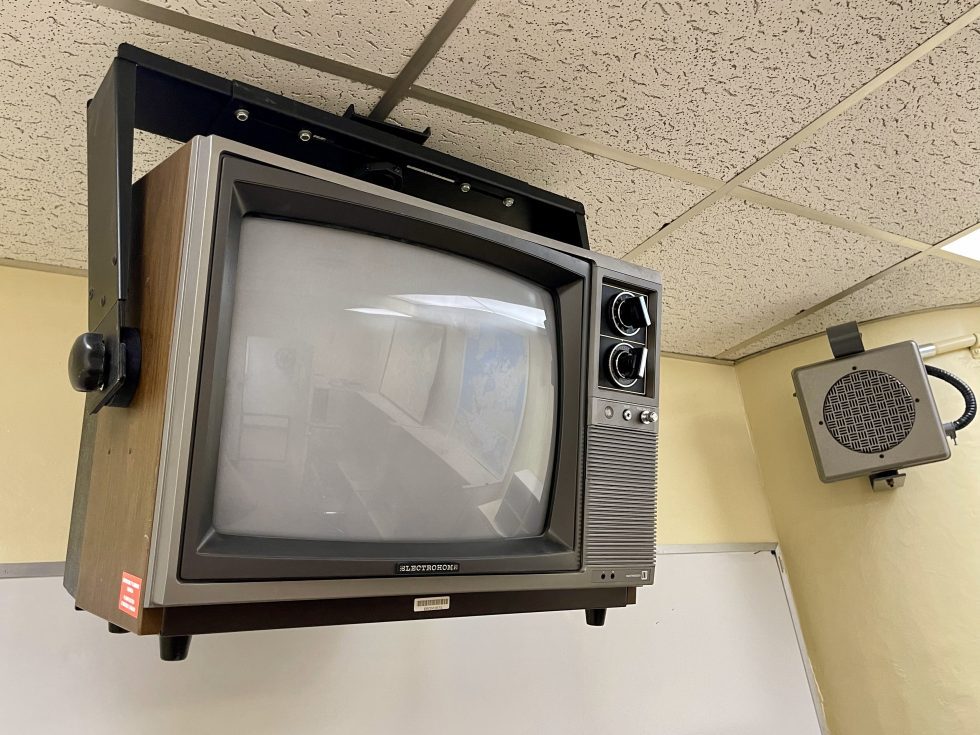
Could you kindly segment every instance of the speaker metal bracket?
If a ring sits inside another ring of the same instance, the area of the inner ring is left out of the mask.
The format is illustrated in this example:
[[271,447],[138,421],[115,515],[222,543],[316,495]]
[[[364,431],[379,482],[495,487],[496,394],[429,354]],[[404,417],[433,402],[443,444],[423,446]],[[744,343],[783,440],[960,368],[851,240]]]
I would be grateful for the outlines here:
[[838,359],[864,352],[863,339],[856,322],[853,321],[830,327],[826,331],[834,357]]
[[906,477],[905,473],[895,470],[891,470],[869,476],[871,486],[874,491],[884,491],[897,489],[904,486]]

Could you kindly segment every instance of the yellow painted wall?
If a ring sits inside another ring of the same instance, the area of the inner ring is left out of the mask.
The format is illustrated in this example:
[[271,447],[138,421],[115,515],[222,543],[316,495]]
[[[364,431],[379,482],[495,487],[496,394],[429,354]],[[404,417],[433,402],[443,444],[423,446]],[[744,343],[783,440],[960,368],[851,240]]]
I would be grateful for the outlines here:
[[0,266],[0,329],[5,345],[0,351],[0,563],[28,561],[53,561],[64,559],[84,398],[70,388],[67,378],[67,354],[73,339],[86,329],[86,280],[78,277]]
[[[14,348],[0,353],[0,563],[62,560],[66,545],[83,401],[67,384],[66,355],[72,340],[86,328],[85,279],[0,266],[0,326]],[[662,372],[662,438],[659,513],[659,542],[664,544],[775,541],[755,461],[734,368],[679,360],[664,360]]]
[[658,489],[658,543],[666,544],[776,541],[776,533],[770,518],[734,367],[674,359],[663,359],[661,371],[661,464]]
[[[874,494],[865,478],[825,485],[818,480],[789,373],[792,368],[831,358],[825,337],[818,337],[740,363],[736,368],[771,511],[792,583],[802,626],[833,735],[966,735],[980,732],[980,424],[964,429],[950,461],[910,469],[904,489]],[[980,308],[928,313],[862,325],[867,348],[909,339],[930,342],[980,331]],[[927,360],[958,374],[980,390],[980,361],[963,351]],[[954,390],[940,383],[934,388],[943,419],[952,420],[962,412],[962,400]]]

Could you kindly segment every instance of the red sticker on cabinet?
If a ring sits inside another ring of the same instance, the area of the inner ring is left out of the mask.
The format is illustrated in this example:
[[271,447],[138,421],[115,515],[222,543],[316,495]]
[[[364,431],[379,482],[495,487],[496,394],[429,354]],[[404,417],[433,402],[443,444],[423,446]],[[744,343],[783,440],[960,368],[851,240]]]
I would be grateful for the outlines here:
[[138,612],[142,583],[141,579],[123,571],[121,582],[119,595],[118,608],[127,614],[134,618],[138,617]]

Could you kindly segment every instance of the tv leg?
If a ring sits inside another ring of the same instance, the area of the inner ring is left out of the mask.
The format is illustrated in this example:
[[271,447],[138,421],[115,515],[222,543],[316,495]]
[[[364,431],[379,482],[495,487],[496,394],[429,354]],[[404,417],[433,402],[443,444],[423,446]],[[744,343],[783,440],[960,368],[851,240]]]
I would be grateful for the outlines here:
[[603,608],[598,609],[586,609],[585,612],[587,624],[591,626],[604,626],[607,609]]
[[161,660],[168,661],[181,661],[186,659],[191,641],[191,636],[187,635],[178,635],[172,636],[164,635],[160,635],[159,639],[160,653]]
[[124,634],[129,632],[128,630],[109,621],[108,625],[108,629],[109,633],[116,634]]

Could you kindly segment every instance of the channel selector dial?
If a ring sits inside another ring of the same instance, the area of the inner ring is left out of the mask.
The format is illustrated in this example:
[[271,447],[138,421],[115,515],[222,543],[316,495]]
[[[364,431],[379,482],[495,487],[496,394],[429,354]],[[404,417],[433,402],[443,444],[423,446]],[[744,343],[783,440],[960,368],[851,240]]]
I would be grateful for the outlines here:
[[629,388],[645,376],[648,352],[646,348],[624,343],[618,343],[609,349],[607,356],[606,368],[609,379],[620,388]]
[[622,291],[609,302],[609,318],[614,328],[622,335],[626,337],[632,337],[638,334],[640,330],[651,325],[651,318],[649,312],[647,297],[643,295]]

